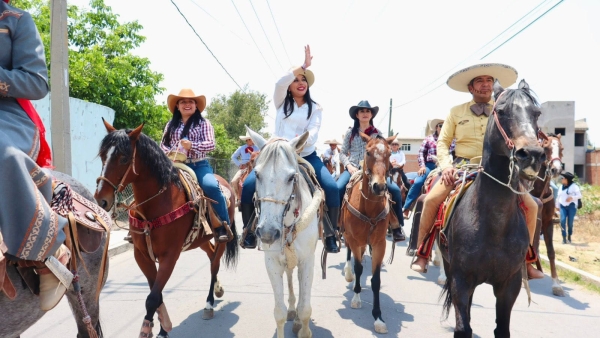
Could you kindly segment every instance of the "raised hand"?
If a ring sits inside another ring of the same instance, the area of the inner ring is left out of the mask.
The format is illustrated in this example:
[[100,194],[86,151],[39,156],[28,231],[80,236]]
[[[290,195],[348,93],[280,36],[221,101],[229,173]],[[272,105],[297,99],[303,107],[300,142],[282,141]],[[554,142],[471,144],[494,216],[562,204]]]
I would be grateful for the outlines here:
[[307,44],[305,47],[305,57],[304,64],[303,64],[305,69],[309,67],[311,65],[312,57],[309,44],[308,46]]

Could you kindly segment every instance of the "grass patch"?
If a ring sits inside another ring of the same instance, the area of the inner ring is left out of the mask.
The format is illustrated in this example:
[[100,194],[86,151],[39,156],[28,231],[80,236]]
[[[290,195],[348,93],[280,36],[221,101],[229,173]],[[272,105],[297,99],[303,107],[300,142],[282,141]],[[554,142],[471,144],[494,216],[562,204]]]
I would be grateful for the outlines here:
[[[559,266],[556,266],[557,271],[559,278],[562,283],[569,283],[576,284],[582,287],[587,290],[600,295],[600,284],[592,280],[588,280],[588,279],[580,275],[569,270],[563,268]],[[548,272],[550,271],[550,267],[549,263],[542,259],[541,261],[544,271]]]

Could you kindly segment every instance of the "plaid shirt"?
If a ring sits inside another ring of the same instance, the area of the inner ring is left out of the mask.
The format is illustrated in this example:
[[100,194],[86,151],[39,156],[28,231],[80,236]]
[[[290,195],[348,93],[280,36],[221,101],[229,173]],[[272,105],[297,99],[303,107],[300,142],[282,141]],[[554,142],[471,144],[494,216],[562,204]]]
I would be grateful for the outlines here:
[[[424,139],[419,150],[418,155],[418,161],[419,167],[425,167],[425,162],[434,162],[432,157],[437,155],[437,144],[438,136],[434,134],[431,134]],[[454,151],[455,145],[455,140],[453,140],[449,150],[450,152]]]
[[[190,128],[187,137],[192,143],[192,147],[188,150],[187,155],[188,159],[202,159],[206,158],[208,152],[213,151],[215,148],[214,129],[208,119],[203,119],[199,125],[195,125]],[[164,136],[161,142],[161,147],[163,151],[167,152],[176,147],[181,139],[181,134],[184,128],[183,122],[180,122],[179,126],[171,133],[171,144],[168,145],[164,144]],[[165,134],[171,121],[166,125],[163,135]]]

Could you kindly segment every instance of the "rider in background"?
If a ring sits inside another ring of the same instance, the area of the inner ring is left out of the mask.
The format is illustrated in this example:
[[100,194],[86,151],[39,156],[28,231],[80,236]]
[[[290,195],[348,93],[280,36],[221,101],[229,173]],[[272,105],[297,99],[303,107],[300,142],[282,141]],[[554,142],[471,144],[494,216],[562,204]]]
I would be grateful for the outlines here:
[[250,161],[252,153],[259,151],[258,147],[254,145],[254,144],[247,132],[245,136],[240,136],[238,137],[247,144],[241,146],[232,154],[231,159],[239,168],[239,169],[234,176],[231,182],[232,189],[234,194],[236,198],[236,203],[238,206],[241,201],[237,200],[238,194],[238,188],[239,180],[241,177],[247,170],[248,165],[246,164]]
[[323,143],[329,145],[329,148],[325,150],[322,156],[323,160],[329,159],[334,171],[331,175],[336,178],[340,175],[339,168],[339,155],[340,151],[339,146],[341,143],[334,139],[330,140],[327,140]]
[[[209,120],[205,119],[201,114],[206,105],[206,99],[204,95],[196,96],[191,89],[182,89],[178,95],[170,94],[167,99],[168,110],[174,115],[166,125],[160,146],[166,153],[181,146],[187,151],[187,159],[184,163],[193,170],[200,186],[207,197],[217,202],[213,206],[221,221],[230,224],[226,201],[220,189],[210,164],[206,158],[207,153],[215,149],[214,130]],[[228,237],[225,226],[212,224],[219,241],[227,241]]]
[[[335,233],[338,223],[340,208],[340,202],[337,191],[337,184],[321,160],[316,154],[316,149],[315,145],[318,139],[322,118],[322,107],[311,99],[310,88],[314,82],[314,74],[309,69],[312,59],[308,44],[305,48],[305,60],[302,66],[293,68],[276,82],[273,101],[277,110],[273,136],[290,140],[308,131],[309,135],[300,156],[311,164],[314,169],[317,179],[325,194],[325,201],[328,208],[327,212],[332,225],[333,229],[326,225],[324,226],[325,238],[325,249],[331,253],[339,253]],[[244,228],[248,227],[250,218],[254,208],[252,199],[254,194],[256,177],[253,170],[246,179],[242,191],[242,201],[241,205]],[[256,247],[256,236],[249,230],[243,245],[248,248]]]
[[[390,162],[392,166],[393,174],[397,171],[400,176],[403,183],[406,189],[410,189],[411,185],[409,182],[403,169],[406,163],[406,158],[405,154],[401,149],[399,140],[395,139],[391,144],[391,149],[392,149],[390,158]],[[396,216],[400,217],[400,213]]]
[[[517,78],[517,70],[507,65],[492,63],[485,63],[472,66],[459,71],[449,77],[447,83],[449,87],[457,91],[471,93],[472,98],[469,102],[453,107],[443,124],[437,143],[437,154],[439,165],[443,171],[440,181],[434,185],[424,200],[424,204],[420,222],[417,246],[421,246],[425,238],[433,228],[435,219],[440,205],[454,188],[455,165],[469,162],[474,158],[482,156],[484,139],[489,117],[493,109],[494,101],[492,97],[494,80],[498,80],[504,88],[514,84]],[[527,272],[530,279],[543,278],[544,274],[531,265],[535,253],[532,246],[536,227],[538,206],[530,194],[523,194],[524,200],[527,211],[525,215],[530,236],[530,246],[527,259]],[[418,248],[416,259],[411,265],[411,269],[424,273],[429,258],[421,255]],[[455,151],[456,157],[453,162],[449,148],[455,138]]]
[[[7,4],[8,0],[0,1],[0,86],[0,249],[20,264],[33,265],[40,278],[39,292],[41,309],[46,311],[51,309],[61,300],[69,285],[63,285],[48,267],[59,269],[61,275],[72,275],[65,266],[70,257],[70,252],[63,243],[66,237],[63,229],[67,224],[67,219],[54,212],[50,207],[54,186],[50,172],[43,167],[52,168],[50,150],[44,138],[44,129],[42,121],[29,100],[43,99],[48,93],[48,77],[43,44],[36,26],[29,13]],[[24,261],[34,261],[29,264]]]
[[[340,161],[345,169],[340,175],[337,181],[340,203],[343,199],[346,191],[346,187],[352,175],[360,169],[360,165],[363,160],[367,143],[359,136],[359,131],[370,136],[376,134],[383,135],[380,131],[373,126],[373,121],[379,110],[378,106],[372,107],[367,100],[359,102],[357,106],[352,106],[349,110],[349,115],[354,121],[353,127],[349,128],[345,134],[340,155]],[[394,202],[393,210],[401,223],[392,225],[392,233],[394,242],[405,241],[405,236],[402,232],[400,225],[403,225],[403,220],[400,216],[401,212],[401,198],[400,189],[388,176],[387,181],[387,188],[391,195]]]

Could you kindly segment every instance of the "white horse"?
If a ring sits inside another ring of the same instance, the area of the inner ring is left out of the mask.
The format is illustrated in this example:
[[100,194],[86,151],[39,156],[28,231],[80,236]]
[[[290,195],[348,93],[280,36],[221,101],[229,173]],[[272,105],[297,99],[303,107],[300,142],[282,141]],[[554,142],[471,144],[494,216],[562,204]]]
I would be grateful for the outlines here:
[[[296,153],[302,149],[308,137],[308,131],[290,141],[282,139],[272,139],[267,142],[264,138],[247,127],[251,139],[262,150],[255,162],[256,186],[257,222],[256,235],[260,239],[265,255],[265,263],[273,289],[275,301],[274,314],[277,325],[277,338],[284,338],[284,321],[294,319],[293,330],[301,338],[313,337],[309,325],[312,310],[310,301],[313,278],[314,258],[318,235],[318,220],[317,213],[323,197],[319,188],[312,197],[308,185],[299,170]],[[295,306],[296,299],[293,288],[292,275],[294,267],[298,266],[299,298],[297,310]],[[283,277],[284,270],[286,272],[289,291],[288,309],[284,302]]]

